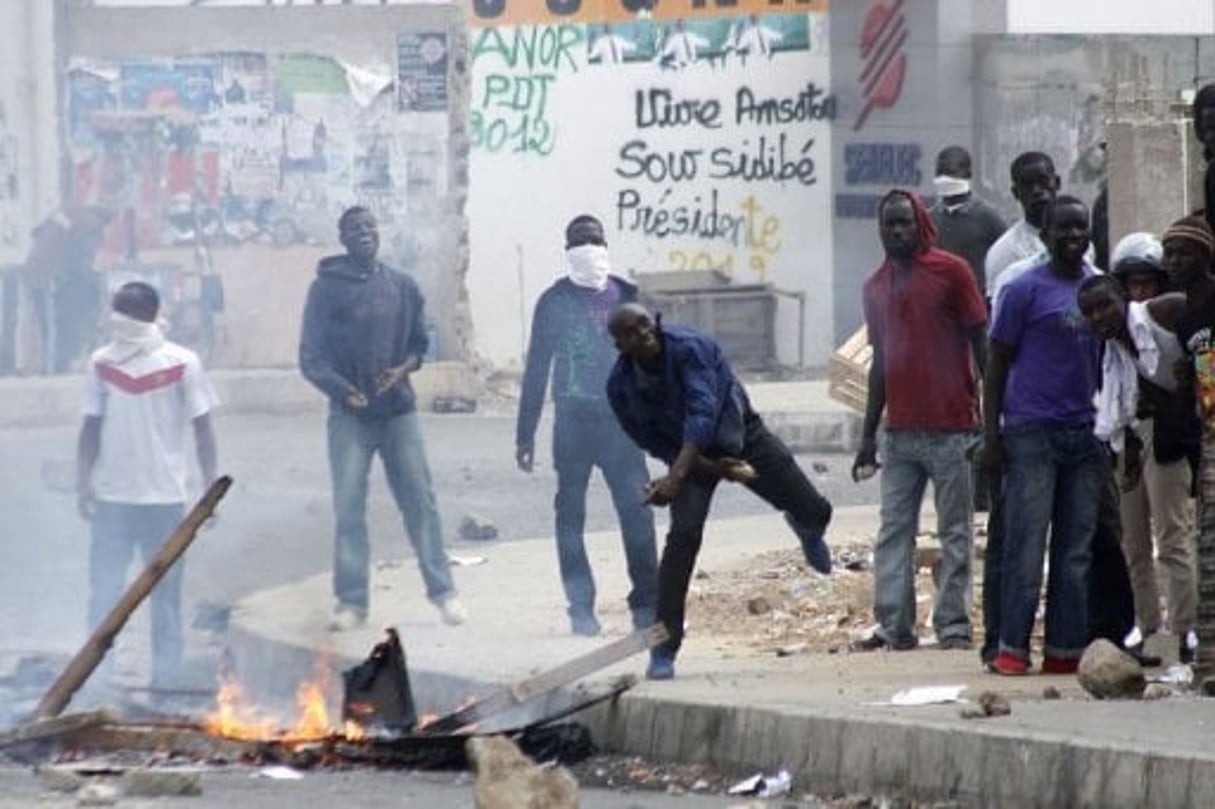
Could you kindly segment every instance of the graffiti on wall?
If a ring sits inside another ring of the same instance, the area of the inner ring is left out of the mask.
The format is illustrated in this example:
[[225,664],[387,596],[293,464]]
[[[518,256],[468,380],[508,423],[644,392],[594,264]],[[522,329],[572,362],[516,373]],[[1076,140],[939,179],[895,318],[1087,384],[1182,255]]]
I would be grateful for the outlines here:
[[[668,88],[658,86],[635,90],[632,111],[632,136],[618,148],[614,171],[621,184],[615,192],[614,223],[617,231],[671,245],[665,252],[671,269],[713,269],[729,274],[747,268],[764,280],[770,262],[780,249],[782,221],[763,201],[767,191],[811,187],[818,183],[816,136],[807,133],[807,124],[829,121],[835,116],[835,98],[811,81],[794,96],[769,97],[747,85],[738,86],[729,95],[680,96]],[[650,132],[664,132],[663,147],[649,139]]]
[[491,152],[545,156],[551,153],[557,142],[557,124],[551,115],[550,97],[560,76],[577,73],[586,33],[580,25],[531,26],[509,29],[485,28],[476,37],[473,54],[476,70],[470,114],[470,135],[473,148]]

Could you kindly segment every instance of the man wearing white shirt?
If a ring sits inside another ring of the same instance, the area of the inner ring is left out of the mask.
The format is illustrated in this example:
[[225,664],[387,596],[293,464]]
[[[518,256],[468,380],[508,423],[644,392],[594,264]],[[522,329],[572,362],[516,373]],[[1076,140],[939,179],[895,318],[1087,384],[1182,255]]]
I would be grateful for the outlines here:
[[637,44],[615,33],[612,25],[609,23],[604,25],[601,33],[591,42],[587,60],[593,63],[610,64],[620,64],[624,62],[628,53],[637,50]]
[[735,37],[734,46],[738,53],[744,58],[749,55],[764,56],[770,59],[773,55],[773,46],[783,38],[781,33],[772,29],[766,28],[762,25],[758,15],[750,15]]
[[[210,414],[217,401],[195,352],[166,340],[156,323],[160,299],[155,289],[144,282],[124,284],[112,298],[111,341],[93,354],[87,370],[85,402],[77,456],[78,512],[91,523],[89,629],[94,630],[122,596],[127,569],[137,549],[146,564],[153,558],[181,520],[187,498],[187,434],[192,431],[203,484],[208,485],[216,476],[217,449]],[[165,687],[177,681],[183,653],[181,606],[182,563],[170,567],[151,594],[152,656],[152,684]]]
[[[988,250],[985,265],[987,292],[994,311],[997,292],[1012,280],[1047,258],[1045,245],[1040,237],[1045,211],[1060,189],[1060,181],[1051,158],[1043,152],[1024,152],[1014,159],[1010,169],[1013,196],[1022,207],[1023,217],[1013,224]],[[1093,263],[1094,255],[1091,244],[1084,257],[1089,264]]]

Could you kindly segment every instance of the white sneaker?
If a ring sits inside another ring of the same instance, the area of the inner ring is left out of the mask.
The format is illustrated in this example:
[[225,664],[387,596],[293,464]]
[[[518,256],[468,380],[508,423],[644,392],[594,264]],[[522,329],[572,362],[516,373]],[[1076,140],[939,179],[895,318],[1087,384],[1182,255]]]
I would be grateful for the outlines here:
[[449,625],[454,626],[464,624],[468,619],[468,614],[466,609],[456,596],[451,596],[440,604],[438,606],[443,622]]
[[328,625],[329,630],[335,632],[348,631],[362,626],[366,620],[366,612],[354,606],[339,603],[334,609]]

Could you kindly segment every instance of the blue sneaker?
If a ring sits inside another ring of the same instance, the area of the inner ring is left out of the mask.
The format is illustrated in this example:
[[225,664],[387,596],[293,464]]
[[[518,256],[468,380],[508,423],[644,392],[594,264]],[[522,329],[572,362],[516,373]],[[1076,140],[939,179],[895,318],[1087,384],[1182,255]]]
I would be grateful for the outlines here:
[[805,557],[809,565],[818,572],[825,575],[830,574],[832,570],[832,562],[830,549],[825,542],[822,534],[802,527],[789,513],[785,511],[784,516],[787,523],[798,537]]
[[656,649],[651,652],[651,659],[646,671],[646,678],[652,680],[672,680],[675,675],[674,663],[675,655],[669,651]]

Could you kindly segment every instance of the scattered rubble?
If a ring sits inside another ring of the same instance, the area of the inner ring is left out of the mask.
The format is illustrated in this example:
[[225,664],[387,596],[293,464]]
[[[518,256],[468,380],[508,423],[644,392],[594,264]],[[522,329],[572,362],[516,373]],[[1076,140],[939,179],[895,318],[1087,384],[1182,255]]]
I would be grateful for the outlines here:
[[499,536],[498,527],[490,520],[477,514],[468,514],[463,517],[459,525],[458,534],[461,539],[473,541],[487,541],[495,539]]
[[1080,684],[1089,694],[1098,699],[1138,699],[1142,697],[1146,683],[1143,668],[1136,659],[1108,640],[1099,639],[1088,645],[1081,658],[1077,674]]
[[1006,716],[1011,714],[1011,705],[1005,697],[995,692],[985,691],[979,695],[975,703],[969,703],[962,706],[959,715],[964,719],[970,719]]
[[535,806],[555,809],[575,809],[579,804],[578,784],[565,767],[540,767],[524,755],[514,743],[501,736],[473,737],[466,744],[467,752],[476,772],[475,805],[478,809],[530,809]]
[[86,785],[76,793],[77,805],[83,807],[106,806],[112,806],[116,804],[120,794],[117,787],[107,784],[96,783]]
[[201,777],[202,771],[195,768],[136,768],[125,771],[121,777],[122,792],[126,795],[153,798],[159,797],[196,796],[202,794]]
[[1172,697],[1175,693],[1173,689],[1167,685],[1153,682],[1148,684],[1144,690],[1142,695],[1142,699],[1147,700],[1153,700],[1166,699]]

